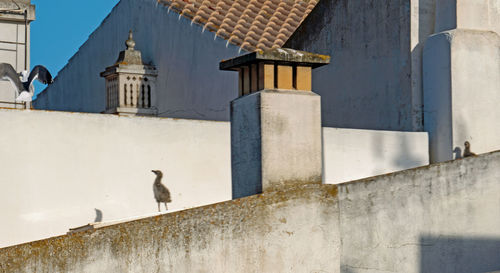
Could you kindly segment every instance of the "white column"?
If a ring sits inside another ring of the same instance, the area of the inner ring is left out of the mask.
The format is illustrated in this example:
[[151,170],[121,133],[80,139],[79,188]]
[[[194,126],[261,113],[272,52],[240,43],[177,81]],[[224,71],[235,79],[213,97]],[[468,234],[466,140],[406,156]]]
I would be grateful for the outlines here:
[[320,96],[312,92],[292,91],[263,90],[234,100],[231,104],[231,141],[232,163],[233,198],[237,198],[251,195],[288,185],[308,183],[321,183],[322,177],[322,168],[321,111]]
[[430,159],[432,163],[455,159],[453,151],[464,150],[464,141],[470,141],[473,153],[482,153],[500,149],[500,140],[498,136],[500,132],[500,109],[498,105],[500,98],[500,36],[494,31],[498,29],[500,0],[445,0],[437,2],[436,28],[440,32],[429,37],[426,42],[423,54],[424,125],[424,130],[429,132]]

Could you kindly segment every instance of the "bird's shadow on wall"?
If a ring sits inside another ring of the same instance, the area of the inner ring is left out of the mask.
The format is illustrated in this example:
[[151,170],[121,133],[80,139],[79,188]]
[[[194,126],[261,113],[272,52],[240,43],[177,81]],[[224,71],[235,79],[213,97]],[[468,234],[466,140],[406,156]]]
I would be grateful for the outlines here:
[[462,152],[461,148],[457,146],[457,147],[454,148],[453,153],[453,159],[461,159],[462,157]]
[[102,222],[103,218],[103,212],[99,209],[96,208],[94,209],[96,214],[95,218],[93,222],[95,223]]

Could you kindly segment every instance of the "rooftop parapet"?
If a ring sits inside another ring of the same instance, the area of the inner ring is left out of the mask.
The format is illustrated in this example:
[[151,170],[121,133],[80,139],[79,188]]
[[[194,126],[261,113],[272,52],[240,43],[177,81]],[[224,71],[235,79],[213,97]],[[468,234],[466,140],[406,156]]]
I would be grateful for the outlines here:
[[260,50],[255,52],[227,60],[223,60],[220,64],[220,70],[230,70],[239,72],[239,97],[262,90],[267,89],[284,89],[289,90],[312,91],[311,80],[312,69],[325,65],[330,63],[330,56],[317,54],[291,49],[280,48],[263,51]]

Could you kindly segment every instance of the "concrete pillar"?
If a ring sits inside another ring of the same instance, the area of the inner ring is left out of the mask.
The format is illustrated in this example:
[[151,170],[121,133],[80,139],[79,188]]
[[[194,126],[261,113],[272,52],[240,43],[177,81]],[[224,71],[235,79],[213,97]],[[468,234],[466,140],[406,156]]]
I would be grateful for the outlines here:
[[232,164],[232,187],[233,199],[255,194],[293,184],[308,183],[321,183],[322,171],[321,106],[320,96],[311,91],[311,69],[328,63],[330,57],[287,49],[275,49],[264,52],[255,52],[223,62],[219,66],[223,70],[246,71],[242,67],[254,67],[260,70],[249,75],[258,75],[255,79],[239,76],[245,81],[256,82],[257,90],[251,88],[246,92],[242,92],[240,97],[231,102],[231,142]]
[[483,1],[467,0],[444,0],[437,2],[436,28],[440,32],[429,37],[425,45],[423,53],[424,126],[424,130],[429,132],[430,156],[431,163],[440,162],[457,158],[463,153],[465,141],[469,141],[473,152],[482,153],[500,149],[500,140],[498,136],[500,132],[500,111],[498,105],[500,98],[500,36],[494,31],[498,29],[498,14],[499,0],[487,0]]

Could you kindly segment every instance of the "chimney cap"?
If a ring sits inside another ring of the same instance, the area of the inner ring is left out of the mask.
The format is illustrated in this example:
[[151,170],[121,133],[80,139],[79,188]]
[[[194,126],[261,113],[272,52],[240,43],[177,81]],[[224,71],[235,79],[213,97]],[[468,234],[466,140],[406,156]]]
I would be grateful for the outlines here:
[[242,66],[247,66],[254,63],[274,63],[288,65],[294,64],[304,66],[309,66],[313,68],[316,68],[330,63],[330,56],[317,54],[308,52],[285,48],[274,48],[276,49],[264,50],[258,50],[254,52],[227,60],[221,61],[219,66],[220,70],[236,70]]

